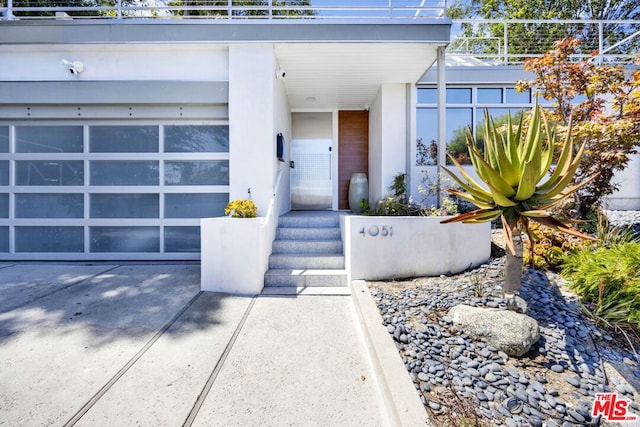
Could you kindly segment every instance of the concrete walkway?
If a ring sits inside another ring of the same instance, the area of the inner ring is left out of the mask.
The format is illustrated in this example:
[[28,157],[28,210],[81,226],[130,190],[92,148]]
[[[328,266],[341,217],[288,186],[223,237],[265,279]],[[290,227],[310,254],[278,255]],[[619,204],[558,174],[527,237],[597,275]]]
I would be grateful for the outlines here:
[[[80,264],[25,264],[0,264],[0,425],[14,426],[71,425],[88,426],[349,426],[425,425],[426,413],[420,404],[397,354],[366,297],[366,291],[359,288],[357,296],[340,294],[244,297],[199,292],[199,264],[84,265]],[[377,324],[372,334],[367,323]]]

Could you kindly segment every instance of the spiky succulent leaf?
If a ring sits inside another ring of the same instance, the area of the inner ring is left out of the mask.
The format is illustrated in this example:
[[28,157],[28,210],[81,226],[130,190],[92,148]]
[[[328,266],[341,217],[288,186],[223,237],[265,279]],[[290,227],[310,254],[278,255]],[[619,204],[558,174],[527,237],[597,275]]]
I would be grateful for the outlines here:
[[499,191],[501,195],[507,198],[514,196],[516,192],[503,178],[500,173],[491,167],[491,166],[474,147],[469,147],[470,157],[475,157],[478,165],[476,171],[483,181],[491,188],[491,186]]
[[484,209],[492,209],[495,207],[491,200],[489,201],[485,201],[474,196],[470,194],[459,190],[453,189],[449,189],[448,192],[452,195],[456,197],[460,198],[474,204],[479,208]]
[[501,211],[496,209],[479,209],[473,211],[461,214],[451,218],[446,219],[440,222],[444,224],[454,222],[461,222],[466,223],[475,222],[479,223],[484,222],[488,222],[498,218],[501,216]]
[[517,192],[514,198],[517,201],[525,201],[534,195],[538,181],[537,177],[538,173],[538,165],[531,161],[524,162],[524,164],[521,176],[520,177],[520,181],[517,187]]

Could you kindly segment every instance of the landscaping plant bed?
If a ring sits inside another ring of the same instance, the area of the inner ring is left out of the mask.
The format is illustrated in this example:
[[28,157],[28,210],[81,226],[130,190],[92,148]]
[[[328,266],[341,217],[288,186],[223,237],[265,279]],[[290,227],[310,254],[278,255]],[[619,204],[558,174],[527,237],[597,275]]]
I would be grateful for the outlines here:
[[525,272],[520,294],[528,304],[527,314],[539,322],[540,338],[525,355],[519,358],[510,357],[483,342],[475,341],[455,328],[447,314],[451,307],[460,304],[482,307],[505,307],[500,295],[504,258],[493,258],[490,262],[476,269],[456,275],[416,279],[407,281],[367,282],[379,309],[385,326],[395,343],[425,406],[439,426],[483,425],[488,426],[543,426],[608,425],[604,418],[591,416],[596,393],[613,392],[621,399],[630,400],[629,415],[640,417],[640,368],[628,344],[618,341],[598,328],[582,314],[577,298],[566,289],[565,282],[556,274],[529,269]]

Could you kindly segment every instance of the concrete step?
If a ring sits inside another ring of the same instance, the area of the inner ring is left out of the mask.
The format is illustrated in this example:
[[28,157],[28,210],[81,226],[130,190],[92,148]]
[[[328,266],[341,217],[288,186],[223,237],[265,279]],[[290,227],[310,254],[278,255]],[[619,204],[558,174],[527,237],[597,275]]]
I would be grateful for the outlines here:
[[329,255],[313,254],[309,255],[305,254],[272,254],[269,259],[269,268],[274,269],[344,269],[345,265],[344,255]]
[[279,220],[278,226],[282,228],[297,228],[320,227],[339,227],[339,218],[340,214],[335,212],[321,212],[323,211],[315,212],[300,212],[292,211],[280,217]]
[[341,240],[325,240],[309,241],[287,240],[275,240],[273,243],[272,254],[343,254],[343,245]]
[[270,269],[265,275],[265,287],[344,287],[348,286],[346,270],[324,269],[320,270],[304,269]]
[[279,227],[276,232],[276,240],[341,240],[341,232],[339,227],[323,227],[309,228],[289,227],[283,228]]
[[311,295],[334,296],[347,296],[351,295],[351,287],[331,287],[327,286],[317,287],[294,287],[265,287],[260,295],[265,296],[276,296],[299,295]]

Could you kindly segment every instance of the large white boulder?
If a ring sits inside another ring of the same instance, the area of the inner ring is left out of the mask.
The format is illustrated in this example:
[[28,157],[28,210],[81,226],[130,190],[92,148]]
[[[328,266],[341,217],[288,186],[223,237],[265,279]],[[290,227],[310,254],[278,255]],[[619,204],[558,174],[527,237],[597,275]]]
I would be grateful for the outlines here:
[[524,355],[539,338],[539,327],[537,321],[526,315],[513,311],[500,309],[475,307],[464,305],[458,305],[451,308],[448,313],[454,325],[472,338],[483,341],[511,356],[518,357]]

